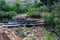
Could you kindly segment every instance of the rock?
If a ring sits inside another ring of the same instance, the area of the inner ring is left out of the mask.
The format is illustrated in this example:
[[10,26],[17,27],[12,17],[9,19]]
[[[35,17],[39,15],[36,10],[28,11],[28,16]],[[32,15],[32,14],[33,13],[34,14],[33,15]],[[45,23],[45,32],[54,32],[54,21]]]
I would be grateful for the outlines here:
[[0,33],[0,40],[10,40],[10,37],[9,39],[5,33]]
[[24,21],[28,18],[25,16],[18,16],[11,18],[16,21]]

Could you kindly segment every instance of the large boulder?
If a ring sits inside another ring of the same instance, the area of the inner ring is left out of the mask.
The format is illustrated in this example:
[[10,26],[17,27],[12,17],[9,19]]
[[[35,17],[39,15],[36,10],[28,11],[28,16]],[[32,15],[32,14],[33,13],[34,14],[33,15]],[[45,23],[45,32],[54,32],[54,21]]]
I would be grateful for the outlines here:
[[29,17],[25,15],[18,15],[12,18],[13,21],[27,21],[25,20]]

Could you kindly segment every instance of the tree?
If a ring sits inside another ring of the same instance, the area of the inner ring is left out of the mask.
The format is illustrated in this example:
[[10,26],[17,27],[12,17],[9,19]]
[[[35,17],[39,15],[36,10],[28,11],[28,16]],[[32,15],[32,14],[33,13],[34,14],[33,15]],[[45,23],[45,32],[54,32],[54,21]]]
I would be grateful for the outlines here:
[[60,39],[60,3],[57,3],[56,6],[52,12],[53,17],[54,15],[55,26],[54,31],[59,37]]
[[11,11],[11,6],[8,5],[8,4],[4,4],[6,5],[3,5],[2,11],[3,10],[7,12],[7,11]]
[[21,9],[20,3],[18,2],[16,2],[13,6],[13,10],[14,10],[18,13],[20,13]]
[[11,6],[10,6],[7,4],[6,4],[4,0],[0,0],[0,10],[6,11],[10,11],[11,10]]
[[[42,3],[43,4],[47,6],[49,11],[50,13],[51,11],[51,6],[58,2],[58,0],[40,0]],[[55,2],[55,3],[54,4],[54,2]]]
[[3,19],[3,17],[5,13],[4,11],[0,11],[0,19]]
[[34,5],[36,8],[37,4],[37,0],[35,0]]
[[8,11],[10,12],[5,12],[4,18],[11,19],[12,19],[13,16],[16,16],[16,12],[14,11]]
[[48,3],[50,5],[54,5],[54,1],[56,3],[59,1],[57,0],[39,0],[43,3],[41,4],[44,4],[48,6]]
[[3,6],[5,3],[5,1],[4,0],[0,0],[0,10],[2,10]]

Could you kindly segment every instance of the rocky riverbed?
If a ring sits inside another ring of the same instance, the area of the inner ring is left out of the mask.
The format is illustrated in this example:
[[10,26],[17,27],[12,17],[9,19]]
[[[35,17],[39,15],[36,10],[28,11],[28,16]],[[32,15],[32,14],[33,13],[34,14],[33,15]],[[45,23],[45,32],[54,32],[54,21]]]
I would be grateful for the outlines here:
[[19,36],[14,33],[16,32],[11,29],[0,27],[0,40],[23,40],[21,36],[20,38]]
[[[40,27],[39,26],[33,29],[32,28],[22,28],[22,29],[20,28],[21,30],[18,32],[21,36],[24,35],[23,40],[43,40],[44,38],[48,37],[43,33],[44,28]],[[23,30],[22,32],[20,31]],[[22,32],[23,32],[23,33]],[[21,34],[22,34],[22,35]]]

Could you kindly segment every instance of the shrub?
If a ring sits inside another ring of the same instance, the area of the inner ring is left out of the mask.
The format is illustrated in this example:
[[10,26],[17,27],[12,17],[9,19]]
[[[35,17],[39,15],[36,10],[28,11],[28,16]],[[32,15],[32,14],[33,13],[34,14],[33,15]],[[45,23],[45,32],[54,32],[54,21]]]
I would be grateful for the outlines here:
[[29,16],[36,16],[41,17],[41,12],[45,10],[46,10],[46,6],[41,6],[39,7],[35,7],[37,8],[33,7],[27,12],[28,17]]
[[16,16],[17,13],[14,11],[10,11],[9,13],[8,11],[8,15],[11,17]]
[[60,18],[55,18],[54,20],[55,22],[55,26],[54,31],[59,37],[60,35]]
[[54,31],[59,37],[60,35],[60,25],[56,25]]
[[0,11],[0,19],[2,19],[5,14],[5,12],[4,11]]
[[28,9],[26,7],[22,6],[21,7],[21,13],[24,13],[28,11]]
[[14,11],[7,12],[3,11],[0,11],[0,20],[3,19],[12,19],[13,16],[16,16],[16,12]]
[[27,13],[28,16],[39,16],[40,17],[41,16],[39,10],[36,8],[31,8]]
[[[43,17],[48,25],[52,26],[54,28],[54,32],[59,36],[60,36],[60,10],[59,6],[57,6],[52,13],[45,13],[43,16]],[[51,38],[51,40],[52,40],[52,39]]]
[[52,12],[52,14],[54,14],[56,16],[60,17],[60,3],[57,3],[55,6],[55,7]]
[[38,11],[46,12],[47,11],[47,7],[44,5],[42,7],[41,5],[38,9],[40,10]]
[[24,28],[20,28],[17,30],[20,36],[22,37],[26,37],[27,35],[24,34]]
[[53,9],[52,14],[54,17],[55,26],[54,31],[59,37],[60,35],[60,4],[58,2],[55,6],[54,11]]
[[42,39],[44,40],[56,40],[57,38],[56,34],[51,32],[49,32],[45,29],[43,29],[44,31],[43,32],[46,36],[46,37]]
[[13,11],[14,9],[19,15],[19,13],[23,13],[27,11],[27,8],[23,6],[21,6],[19,2],[16,2],[12,7]]
[[5,12],[4,16],[2,17],[4,18],[8,18],[10,19],[17,14],[16,13],[15,11],[11,11],[9,12]]
[[60,23],[60,18],[55,18],[54,20],[56,25],[59,25]]
[[[47,13],[43,14],[43,18],[44,18],[48,26],[49,25],[51,28],[52,26],[54,30],[53,30],[59,37],[60,35],[60,4],[57,4],[54,9],[51,13]],[[50,39],[49,37],[45,40],[52,40],[52,39],[55,40],[52,38]]]
[[56,37],[53,35],[48,35],[47,38],[43,39],[44,40],[56,40]]
[[11,10],[11,6],[6,3],[5,0],[0,0],[0,10],[6,11],[10,11]]
[[34,36],[29,36],[24,38],[26,40],[38,40],[40,39]]
[[13,4],[12,8],[14,8],[12,9],[18,13],[22,10],[20,10],[21,8],[21,6],[19,2],[15,2],[17,3]]
[[44,17],[46,24],[47,22],[47,25],[52,27],[53,29],[55,27],[55,23],[51,14],[52,13],[46,13],[44,14],[43,15],[43,19]]
[[15,16],[16,16],[16,12],[14,11],[7,12],[3,11],[0,11],[0,20],[6,22],[4,21],[12,20],[12,17]]

